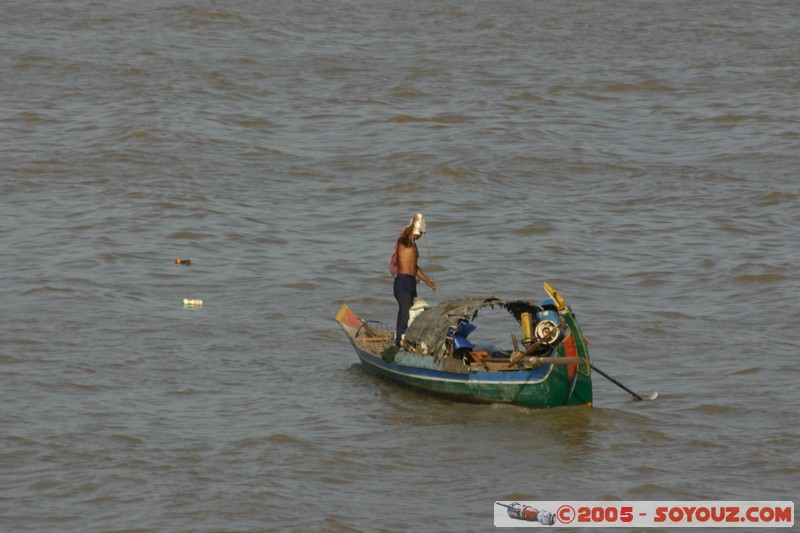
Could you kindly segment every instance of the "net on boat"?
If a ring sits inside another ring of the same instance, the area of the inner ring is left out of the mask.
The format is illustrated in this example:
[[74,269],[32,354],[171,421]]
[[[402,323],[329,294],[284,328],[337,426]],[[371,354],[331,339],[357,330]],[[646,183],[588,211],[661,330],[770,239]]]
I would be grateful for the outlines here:
[[489,298],[460,298],[448,300],[426,309],[415,318],[408,328],[405,334],[406,340],[416,346],[419,353],[431,355],[438,359],[442,358],[446,353],[447,349],[446,342],[449,328],[455,329],[461,319],[470,321],[474,320],[476,312],[482,308],[498,306],[505,309],[519,322],[521,312],[534,312],[542,308],[525,301],[506,301],[493,297]]

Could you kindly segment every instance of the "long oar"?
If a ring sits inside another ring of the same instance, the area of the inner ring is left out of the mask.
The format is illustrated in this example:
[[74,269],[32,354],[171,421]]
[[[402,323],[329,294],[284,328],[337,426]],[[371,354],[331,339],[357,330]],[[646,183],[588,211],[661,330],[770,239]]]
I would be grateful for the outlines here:
[[599,369],[593,364],[590,364],[591,368],[627,392],[632,395],[634,399],[641,401],[646,399],[649,400],[654,400],[658,397],[658,393],[654,391],[647,397],[643,397],[638,394],[625,386],[610,376]]

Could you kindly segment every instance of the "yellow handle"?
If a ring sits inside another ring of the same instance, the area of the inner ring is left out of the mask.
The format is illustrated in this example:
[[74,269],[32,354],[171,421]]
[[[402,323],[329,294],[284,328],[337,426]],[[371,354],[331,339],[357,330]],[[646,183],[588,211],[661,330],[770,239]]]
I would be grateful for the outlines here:
[[554,301],[559,311],[560,311],[566,308],[566,304],[565,301],[561,295],[546,282],[544,282],[544,289],[548,294]]

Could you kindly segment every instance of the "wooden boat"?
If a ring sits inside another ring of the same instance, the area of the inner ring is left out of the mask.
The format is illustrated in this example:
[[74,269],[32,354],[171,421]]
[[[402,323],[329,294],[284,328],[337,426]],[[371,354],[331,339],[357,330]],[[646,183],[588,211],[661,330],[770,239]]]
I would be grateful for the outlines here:
[[[485,403],[508,403],[540,408],[563,406],[592,406],[591,366],[586,341],[572,311],[558,292],[545,282],[544,287],[550,298],[543,301],[541,305],[525,301],[509,301],[496,298],[459,298],[425,308],[412,319],[402,343],[402,349],[395,347],[394,334],[358,316],[345,305],[341,306],[336,319],[352,344],[364,368],[369,372],[405,386],[436,395],[462,401]],[[467,338],[475,329],[479,310],[489,306],[505,309],[518,323],[513,327],[523,335],[518,343],[515,332],[510,335],[510,346],[504,349],[482,346]]]

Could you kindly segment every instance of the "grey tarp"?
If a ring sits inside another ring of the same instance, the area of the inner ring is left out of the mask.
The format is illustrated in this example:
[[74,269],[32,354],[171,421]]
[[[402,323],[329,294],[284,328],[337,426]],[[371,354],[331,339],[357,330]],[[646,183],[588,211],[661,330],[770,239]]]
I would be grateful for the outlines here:
[[[445,301],[435,306],[428,308],[416,317],[406,331],[406,339],[417,346],[418,351],[432,355],[437,359],[444,356],[446,348],[445,344],[448,328],[457,325],[459,319],[463,318],[471,321],[475,311],[488,306],[498,306],[507,310],[519,321],[520,313],[524,311],[535,311],[541,309],[537,306],[524,301],[506,301],[492,297],[488,298],[460,298]],[[422,348],[423,344],[427,349]]]

